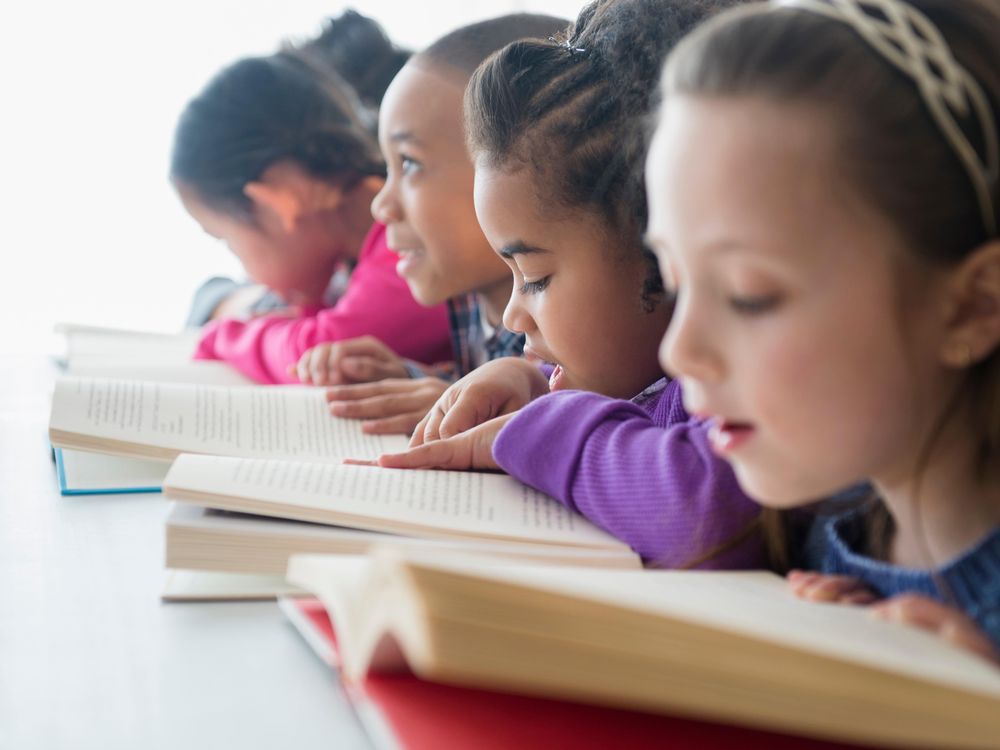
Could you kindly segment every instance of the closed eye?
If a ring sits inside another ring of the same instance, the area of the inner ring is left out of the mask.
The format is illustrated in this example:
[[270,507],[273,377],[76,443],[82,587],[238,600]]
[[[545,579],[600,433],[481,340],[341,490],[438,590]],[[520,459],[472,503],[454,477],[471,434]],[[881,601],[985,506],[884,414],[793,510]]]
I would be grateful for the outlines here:
[[745,315],[759,315],[772,310],[781,302],[780,295],[772,294],[773,295],[746,297],[730,297],[728,301],[731,308],[738,313]]

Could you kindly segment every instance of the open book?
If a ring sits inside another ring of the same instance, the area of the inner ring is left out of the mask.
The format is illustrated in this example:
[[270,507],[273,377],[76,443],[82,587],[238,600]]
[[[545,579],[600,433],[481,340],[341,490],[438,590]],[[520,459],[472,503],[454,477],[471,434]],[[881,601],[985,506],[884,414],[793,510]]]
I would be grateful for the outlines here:
[[536,548],[518,554],[574,560],[586,556],[615,565],[636,564],[634,553],[623,543],[549,497],[505,475],[431,470],[413,471],[327,463],[236,458],[184,454],[175,461],[164,483],[166,498],[209,508],[431,539],[455,540],[466,544],[483,542],[526,545]]
[[875,620],[860,608],[810,603],[795,598],[778,576],[760,572],[613,571],[504,564],[482,558],[423,556],[384,549],[370,557],[293,556],[289,569],[289,581],[320,596],[335,625],[343,670],[349,678],[408,669],[429,680],[659,712],[846,741],[913,748],[995,748],[1000,734],[1000,669],[925,632]]
[[64,377],[56,381],[49,424],[50,441],[54,446],[116,455],[169,460],[184,452],[231,456],[292,458],[311,461],[341,461],[344,457],[371,458],[381,453],[406,449],[406,437],[369,435],[362,431],[361,422],[330,416],[323,389],[298,386],[221,386],[102,378]]
[[627,548],[602,550],[566,546],[552,547],[542,544],[476,540],[453,540],[392,536],[379,532],[257,516],[212,509],[178,502],[171,510],[166,522],[166,564],[168,568],[208,570],[235,573],[284,576],[290,556],[297,553],[361,554],[378,544],[388,541],[408,549],[489,554],[523,562],[585,566],[636,568],[640,566],[639,558]]
[[[406,673],[369,675],[363,680],[342,683],[358,717],[376,748],[391,750],[439,750],[446,747],[467,750],[548,750],[571,747],[575,750],[607,750],[611,748],[665,748],[679,750],[862,750],[857,744],[846,745],[794,735],[722,725],[672,716],[430,682]],[[279,596],[278,606],[315,654],[330,667],[340,668],[336,636],[322,603],[309,596]]]
[[[57,359],[70,375],[137,381],[227,386],[252,385],[251,381],[226,363],[217,361],[195,361],[191,359],[200,333],[195,331],[167,334],[86,326],[62,323],[56,326],[55,332],[60,344]],[[68,449],[56,449],[55,455],[60,492],[64,495],[77,495],[152,492],[158,491],[169,467],[169,462],[154,459],[106,455]]]

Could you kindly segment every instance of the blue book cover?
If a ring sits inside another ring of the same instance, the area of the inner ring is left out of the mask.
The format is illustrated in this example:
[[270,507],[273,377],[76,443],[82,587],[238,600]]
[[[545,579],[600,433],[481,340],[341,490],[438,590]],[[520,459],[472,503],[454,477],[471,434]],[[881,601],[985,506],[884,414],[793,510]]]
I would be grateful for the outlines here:
[[61,495],[66,496],[104,494],[153,493],[161,491],[162,483],[171,462],[116,456],[56,448],[53,450],[58,481]]

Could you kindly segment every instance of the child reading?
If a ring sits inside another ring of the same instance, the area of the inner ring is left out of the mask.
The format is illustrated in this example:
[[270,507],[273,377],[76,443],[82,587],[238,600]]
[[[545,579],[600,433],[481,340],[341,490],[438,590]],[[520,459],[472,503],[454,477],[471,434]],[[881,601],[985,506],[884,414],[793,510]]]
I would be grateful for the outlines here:
[[[205,326],[196,357],[226,360],[258,383],[293,382],[288,370],[308,348],[322,342],[370,334],[407,357],[430,363],[450,357],[445,309],[417,304],[395,272],[396,257],[387,247],[383,225],[372,225],[368,204],[384,183],[384,165],[365,121],[365,111],[353,89],[319,57],[319,51],[337,41],[341,55],[351,56],[342,48],[353,40],[362,41],[371,36],[338,33],[342,24],[377,26],[353,13],[329,25],[323,37],[299,51],[288,50],[271,56],[241,60],[220,72],[184,110],[177,128],[170,175],[185,208],[207,233],[224,241],[240,259],[251,278],[295,308],[249,320],[220,319]],[[327,299],[332,280],[340,269],[351,271],[347,288],[335,302]],[[245,295],[240,291],[215,311],[216,316],[239,307]],[[390,64],[399,65],[398,54],[382,36]],[[368,54],[356,48],[353,55]]]
[[669,285],[677,291],[675,313],[661,352],[664,366],[680,375],[688,410],[711,419],[714,450],[731,460],[743,489],[771,507],[790,508],[868,479],[876,497],[872,505],[840,513],[817,527],[812,554],[818,573],[794,575],[792,585],[805,597],[853,602],[883,600],[875,606],[882,616],[926,628],[993,659],[1000,644],[1000,280],[998,114],[1000,110],[1000,9],[986,0],[788,0],[729,13],[695,33],[676,50],[663,75],[664,100],[647,167],[651,215],[649,237]]
[[[509,328],[526,333],[527,350],[553,366],[548,383],[530,363],[508,359],[489,364],[452,386],[414,434],[411,453],[381,457],[383,466],[499,467],[567,504],[628,543],[647,560],[663,566],[746,567],[765,562],[758,521],[759,507],[741,492],[729,467],[710,450],[707,425],[684,412],[678,383],[663,380],[655,352],[671,311],[641,243],[647,212],[642,181],[643,156],[642,121],[659,78],[660,62],[676,41],[721,4],[660,0],[618,0],[587,5],[566,39],[513,44],[488,61],[473,77],[466,97],[469,136],[476,162],[476,208],[487,236],[514,273],[515,289],[504,318]],[[542,394],[517,413],[507,414]]]

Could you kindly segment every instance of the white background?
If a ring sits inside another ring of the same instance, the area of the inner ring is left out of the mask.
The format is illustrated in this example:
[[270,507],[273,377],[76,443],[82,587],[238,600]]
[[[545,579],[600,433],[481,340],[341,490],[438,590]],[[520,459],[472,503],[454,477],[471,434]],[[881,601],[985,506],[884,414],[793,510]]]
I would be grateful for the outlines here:
[[574,16],[582,3],[575,0],[458,0],[415,2],[360,0],[354,4],[313,0],[96,0],[41,2],[23,0],[6,4],[0,23],[0,243],[0,346],[4,355],[51,351],[53,323],[60,321],[164,331],[181,327],[192,293],[201,280],[212,274],[239,274],[239,267],[227,252],[184,214],[167,181],[169,150],[176,119],[184,105],[220,67],[242,56],[273,52],[282,38],[312,35],[324,17],[350,6],[379,20],[397,43],[417,49],[458,25],[503,13],[524,10]]

